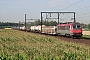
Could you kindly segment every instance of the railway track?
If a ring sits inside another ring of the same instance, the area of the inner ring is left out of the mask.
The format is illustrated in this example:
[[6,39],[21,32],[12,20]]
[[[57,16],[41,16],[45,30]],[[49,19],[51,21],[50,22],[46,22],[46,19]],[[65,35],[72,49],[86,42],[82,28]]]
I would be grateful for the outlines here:
[[39,35],[37,34],[42,35],[49,37],[53,37],[58,39],[61,40],[69,42],[75,43],[83,45],[90,46],[90,39],[86,39],[82,38],[81,39],[77,38],[72,39],[74,38],[64,37],[51,35],[42,34],[30,32],[31,33]]
[[90,46],[90,40],[89,39],[85,39],[81,38],[82,39],[74,38],[75,39],[67,37],[54,36],[52,37],[54,37],[65,41],[75,43],[84,45],[89,46]]

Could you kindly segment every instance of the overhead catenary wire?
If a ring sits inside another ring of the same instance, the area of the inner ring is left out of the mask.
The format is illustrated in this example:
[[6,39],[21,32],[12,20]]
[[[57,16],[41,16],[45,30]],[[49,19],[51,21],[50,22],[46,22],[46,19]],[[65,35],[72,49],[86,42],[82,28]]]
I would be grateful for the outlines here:
[[[79,16],[75,18],[90,18],[89,12],[90,14],[90,12],[87,11],[88,12],[83,12],[83,14],[77,14]],[[81,0],[77,2],[64,8],[60,10],[64,10],[69,8],[80,3],[84,1],[85,0]],[[76,13],[79,11],[81,12],[78,13],[82,12],[80,10],[85,11],[85,10],[89,10],[90,6],[90,5],[88,6],[86,6],[75,10],[73,11],[78,11]],[[64,19],[71,18],[69,17],[65,17]]]
[[74,10],[77,11],[83,9],[83,10],[89,8],[90,8],[90,4],[89,6],[85,6],[85,7]]
[[[71,7],[84,1],[85,0],[81,0],[71,5],[64,8],[62,9],[66,9]],[[86,8],[86,9],[90,7],[90,6],[85,6],[87,7],[83,7],[79,9],[76,10],[84,9]]]
[[83,1],[85,0],[81,0],[73,4],[62,9],[60,10],[64,10],[73,6],[82,2]]
[[[78,15],[78,17],[77,18],[85,18],[85,17],[90,17],[90,15],[88,15],[88,13],[86,14],[85,13],[81,15],[76,13],[76,15]],[[70,18],[72,16],[66,17],[64,19],[67,19]],[[89,12],[90,13],[90,12]]]
[[82,16],[78,16],[77,18],[81,18],[90,17],[90,15],[80,15]]
[[[71,7],[84,1],[85,0],[81,0],[73,4],[62,9],[60,10],[64,10]],[[66,18],[67,18],[67,17],[66,16]]]
[[[88,15],[90,12],[86,12],[84,13],[80,14],[82,13],[79,14],[75,13],[79,16],[89,17],[84,15]],[[90,4],[89,6],[87,6],[74,10],[76,11],[81,10],[82,8],[82,10],[90,8]],[[67,18],[71,18],[69,17],[65,17],[65,19]]]

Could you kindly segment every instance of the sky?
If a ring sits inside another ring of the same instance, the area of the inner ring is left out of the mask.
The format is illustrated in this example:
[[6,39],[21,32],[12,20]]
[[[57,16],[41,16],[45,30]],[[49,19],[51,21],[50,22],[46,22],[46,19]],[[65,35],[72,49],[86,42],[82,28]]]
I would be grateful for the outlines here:
[[[27,14],[27,19],[33,19],[31,18],[40,19],[40,12],[46,11],[49,12],[47,11],[51,12],[50,11],[54,12],[52,11],[57,12],[76,12],[76,21],[78,22],[87,24],[90,23],[90,0],[0,0],[0,21],[3,22],[19,22],[19,21],[23,22],[25,18],[24,17],[25,14]],[[65,18],[69,15],[68,14],[64,16]],[[67,21],[69,20],[67,19],[63,21],[66,21]],[[61,20],[62,21],[64,20]]]

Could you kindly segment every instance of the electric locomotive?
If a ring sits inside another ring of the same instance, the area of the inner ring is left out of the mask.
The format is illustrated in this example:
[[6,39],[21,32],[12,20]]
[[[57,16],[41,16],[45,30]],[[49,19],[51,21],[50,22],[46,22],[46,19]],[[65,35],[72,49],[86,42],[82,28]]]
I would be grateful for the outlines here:
[[56,33],[59,35],[67,36],[74,37],[81,37],[83,35],[82,32],[82,25],[80,23],[76,22],[69,22],[65,23],[62,23],[57,25],[57,29]]

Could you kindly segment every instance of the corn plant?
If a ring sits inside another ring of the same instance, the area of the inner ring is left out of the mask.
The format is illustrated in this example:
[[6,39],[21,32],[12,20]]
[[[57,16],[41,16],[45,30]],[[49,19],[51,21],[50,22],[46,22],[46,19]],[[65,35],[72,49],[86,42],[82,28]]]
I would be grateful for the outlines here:
[[0,60],[90,60],[90,47],[88,46],[82,45],[75,43],[67,42],[56,38],[50,37],[48,37],[43,35],[37,34],[39,35],[32,33],[25,32],[14,30],[0,30]]

